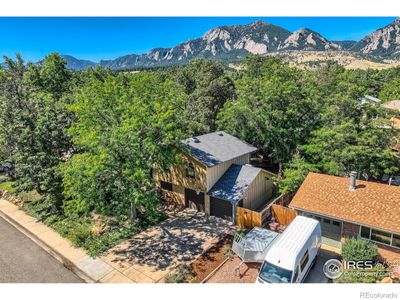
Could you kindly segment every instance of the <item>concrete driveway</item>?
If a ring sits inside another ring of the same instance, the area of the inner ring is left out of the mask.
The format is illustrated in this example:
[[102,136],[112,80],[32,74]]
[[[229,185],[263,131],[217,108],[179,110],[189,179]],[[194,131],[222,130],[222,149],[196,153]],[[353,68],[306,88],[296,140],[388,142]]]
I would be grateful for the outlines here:
[[81,283],[84,281],[78,277],[31,240],[10,224],[0,216],[0,283]]
[[340,258],[340,257],[337,253],[321,248],[315,265],[310,271],[310,272],[304,282],[305,283],[329,283],[332,281],[326,277],[323,272],[323,266],[327,260],[335,258],[336,259]]
[[136,235],[131,239],[109,250],[101,259],[135,282],[159,282],[178,265],[185,262],[191,262],[196,257],[213,244],[231,228],[229,222],[215,217],[207,217],[204,213],[200,213],[189,209],[185,209],[173,217]]

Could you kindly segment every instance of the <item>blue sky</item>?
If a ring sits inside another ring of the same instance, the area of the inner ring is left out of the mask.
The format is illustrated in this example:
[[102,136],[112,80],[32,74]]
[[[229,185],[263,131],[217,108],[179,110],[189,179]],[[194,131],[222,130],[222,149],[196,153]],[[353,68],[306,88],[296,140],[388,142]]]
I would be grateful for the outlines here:
[[112,59],[122,55],[136,53],[144,53],[155,47],[170,47],[193,38],[201,36],[209,29],[223,25],[244,24],[258,20],[264,20],[292,31],[306,27],[318,32],[330,40],[359,39],[376,29],[384,26],[393,21],[396,17],[129,17],[56,17],[52,18],[38,17],[0,17],[0,55],[12,56],[17,52],[21,53],[27,61],[36,61],[42,58],[48,53],[55,52],[72,55],[78,58],[92,60],[97,62],[101,59]]

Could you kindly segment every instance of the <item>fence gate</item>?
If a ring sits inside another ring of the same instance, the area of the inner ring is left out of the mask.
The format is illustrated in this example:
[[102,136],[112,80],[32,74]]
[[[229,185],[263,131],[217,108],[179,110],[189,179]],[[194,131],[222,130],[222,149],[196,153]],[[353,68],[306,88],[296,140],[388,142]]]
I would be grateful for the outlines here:
[[237,225],[242,228],[262,227],[262,217],[261,213],[244,208],[240,207],[237,207]]
[[273,216],[277,222],[283,225],[289,225],[297,215],[297,212],[294,210],[290,208],[285,207],[280,205],[273,204],[271,208]]

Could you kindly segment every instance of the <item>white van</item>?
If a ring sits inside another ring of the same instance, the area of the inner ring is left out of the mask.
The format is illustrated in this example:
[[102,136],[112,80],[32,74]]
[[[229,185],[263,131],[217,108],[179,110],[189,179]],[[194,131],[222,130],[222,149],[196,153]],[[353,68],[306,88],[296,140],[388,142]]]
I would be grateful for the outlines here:
[[257,280],[258,283],[300,283],[305,279],[309,271],[316,261],[321,244],[321,230],[320,223],[316,220],[302,216],[297,216],[281,235],[277,238],[267,253],[264,261],[261,267]]

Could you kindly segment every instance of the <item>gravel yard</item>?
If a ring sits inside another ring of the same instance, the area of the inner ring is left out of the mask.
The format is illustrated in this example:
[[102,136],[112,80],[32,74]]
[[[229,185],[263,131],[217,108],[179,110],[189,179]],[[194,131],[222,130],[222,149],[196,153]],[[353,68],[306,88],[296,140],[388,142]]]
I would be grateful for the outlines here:
[[206,281],[206,283],[255,283],[258,275],[258,271],[261,264],[248,263],[250,264],[242,264],[240,268],[240,273],[236,270],[241,261],[236,255],[232,260],[228,260],[213,276]]

